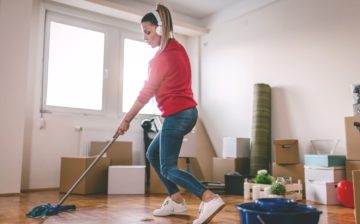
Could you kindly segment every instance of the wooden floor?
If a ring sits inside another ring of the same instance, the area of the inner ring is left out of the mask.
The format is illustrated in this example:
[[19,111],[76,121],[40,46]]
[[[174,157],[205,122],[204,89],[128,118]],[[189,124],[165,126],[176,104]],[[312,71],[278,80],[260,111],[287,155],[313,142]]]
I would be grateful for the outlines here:
[[[82,223],[89,224],[94,224],[98,223],[105,224],[130,224],[134,223],[153,224],[168,224],[172,223],[181,224],[190,223],[197,218],[199,201],[196,197],[187,193],[184,195],[188,205],[188,211],[182,215],[167,217],[156,217],[152,216],[152,211],[161,205],[165,195],[153,195],[149,196],[139,195],[115,195],[111,196],[105,195],[90,195],[84,196],[76,195],[72,195],[66,200],[64,204],[75,204],[77,207],[77,211],[60,213],[56,215],[47,217],[45,220],[26,218],[25,213],[38,205],[50,203],[54,206],[63,195],[55,191],[45,191],[41,192],[23,193],[17,196],[0,196],[0,224],[29,223],[45,223],[78,224]],[[323,212],[320,217],[319,224],[355,224],[354,215],[354,210],[340,206],[327,206],[315,204],[310,202],[302,201],[301,203],[312,205]],[[212,221],[213,224],[223,224],[240,223],[240,217],[235,205],[244,202],[243,198],[240,196],[222,195],[223,198],[227,205]]]

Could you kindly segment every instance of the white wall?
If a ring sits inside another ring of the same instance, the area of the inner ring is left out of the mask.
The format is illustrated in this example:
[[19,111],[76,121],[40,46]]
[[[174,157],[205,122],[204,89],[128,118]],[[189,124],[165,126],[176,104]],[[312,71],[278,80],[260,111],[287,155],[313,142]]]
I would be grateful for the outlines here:
[[279,0],[262,8],[224,23],[213,26],[209,34],[203,37],[202,41],[201,68],[201,105],[203,120],[218,155],[221,156],[222,148],[222,137],[227,136],[251,137],[253,87],[254,83],[269,83],[272,87],[272,139],[287,139],[292,138],[299,139],[301,154],[313,152],[309,140],[324,138],[337,138],[342,140],[336,154],[346,154],[345,141],[344,116],[352,116],[352,97],[350,89],[350,84],[359,82],[360,61],[360,2],[355,0],[340,1],[336,0]]
[[0,11],[0,99],[1,108],[0,113],[0,178],[1,182],[0,187],[0,194],[13,193],[19,193],[21,182],[21,172],[24,132],[24,114],[25,109],[27,80],[28,74],[29,50],[30,24],[32,11],[32,1],[12,0],[2,0]]
[[200,88],[199,90],[200,82],[200,72],[201,74],[200,67],[200,37],[189,37],[186,42],[186,46],[185,46],[191,62],[192,81],[192,85],[194,97],[197,102],[201,101],[200,100]]

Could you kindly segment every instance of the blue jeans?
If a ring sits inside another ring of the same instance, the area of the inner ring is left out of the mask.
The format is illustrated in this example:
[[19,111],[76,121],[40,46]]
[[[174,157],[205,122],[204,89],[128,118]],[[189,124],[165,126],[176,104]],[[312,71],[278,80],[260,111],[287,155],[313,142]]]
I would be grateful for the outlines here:
[[155,137],[149,146],[146,156],[160,178],[160,179],[166,188],[169,195],[173,195],[179,191],[178,186],[185,188],[200,198],[206,189],[207,190],[205,186],[200,183],[194,176],[187,172],[178,168],[177,165],[179,155],[183,139],[184,136],[192,130],[196,123],[198,113],[196,107],[184,110],[172,115],[165,117],[161,130]]

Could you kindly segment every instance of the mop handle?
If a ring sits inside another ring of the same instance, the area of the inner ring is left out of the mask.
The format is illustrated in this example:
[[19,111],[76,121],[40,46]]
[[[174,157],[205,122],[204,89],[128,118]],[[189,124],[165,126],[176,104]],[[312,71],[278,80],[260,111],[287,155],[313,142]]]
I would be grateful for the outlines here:
[[107,144],[103,149],[99,155],[96,158],[88,167],[79,178],[67,192],[63,197],[58,203],[57,205],[61,205],[66,199],[70,194],[77,186],[87,174],[93,167],[97,162],[106,152],[110,147],[116,140],[119,136],[120,135],[116,134],[112,137],[114,138],[109,142]]

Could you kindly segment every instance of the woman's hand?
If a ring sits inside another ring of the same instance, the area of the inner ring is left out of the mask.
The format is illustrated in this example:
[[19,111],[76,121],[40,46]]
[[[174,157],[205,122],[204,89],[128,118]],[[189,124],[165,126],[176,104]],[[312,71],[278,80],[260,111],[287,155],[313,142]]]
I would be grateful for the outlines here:
[[131,108],[128,113],[126,113],[121,121],[117,130],[115,136],[124,135],[127,130],[129,129],[130,125],[130,123],[142,108],[143,108],[144,104],[136,100]]
[[125,132],[129,129],[130,125],[130,121],[129,121],[124,118],[123,118],[120,123],[116,133],[116,135],[121,135],[125,134]]

